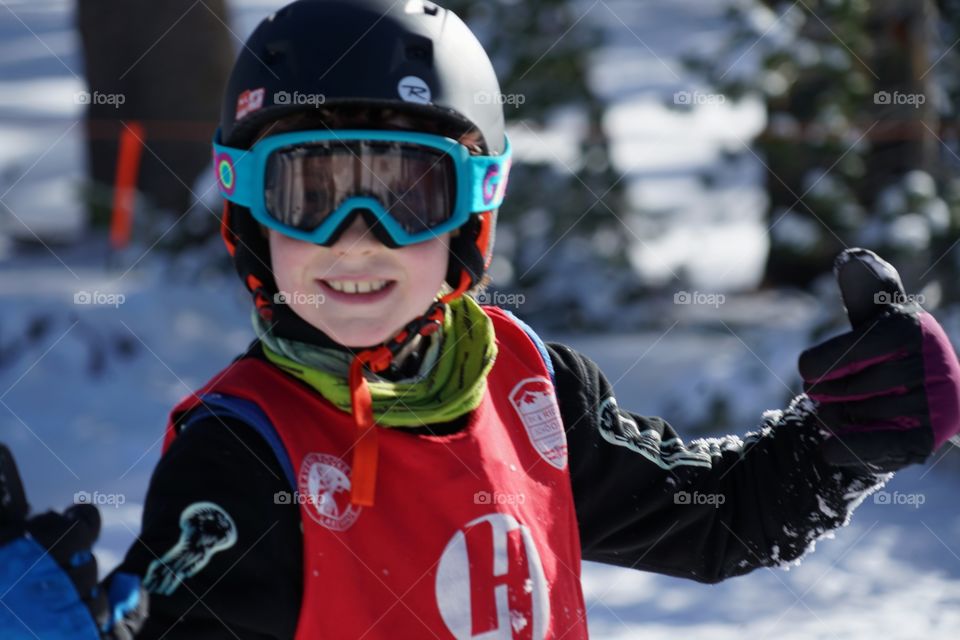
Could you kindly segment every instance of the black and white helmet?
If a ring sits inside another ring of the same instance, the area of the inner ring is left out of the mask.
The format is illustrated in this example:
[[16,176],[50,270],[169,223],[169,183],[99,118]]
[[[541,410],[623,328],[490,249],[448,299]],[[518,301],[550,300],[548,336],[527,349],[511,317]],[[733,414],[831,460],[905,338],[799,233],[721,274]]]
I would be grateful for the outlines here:
[[[425,0],[296,0],[262,21],[242,48],[229,79],[222,106],[219,133],[222,144],[247,149],[269,123],[295,114],[316,110],[319,103],[326,109],[380,107],[429,118],[448,132],[479,132],[485,154],[500,155],[506,147],[504,117],[499,84],[491,62],[477,38],[456,14]],[[269,270],[268,248],[248,210],[228,202],[224,218],[223,236],[245,283],[257,297],[257,306],[268,313],[293,313],[270,307],[269,301],[276,288]],[[492,257],[496,210],[475,215],[451,241],[451,259],[446,281],[455,289],[471,288],[481,282]]]

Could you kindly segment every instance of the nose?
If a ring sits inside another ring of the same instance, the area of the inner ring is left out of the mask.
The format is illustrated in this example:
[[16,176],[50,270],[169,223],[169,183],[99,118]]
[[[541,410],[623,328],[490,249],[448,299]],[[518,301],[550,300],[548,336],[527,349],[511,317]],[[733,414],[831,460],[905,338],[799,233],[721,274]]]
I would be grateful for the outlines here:
[[355,211],[351,222],[330,248],[338,255],[356,254],[361,255],[368,255],[380,249],[384,246],[375,235],[367,224],[360,212]]

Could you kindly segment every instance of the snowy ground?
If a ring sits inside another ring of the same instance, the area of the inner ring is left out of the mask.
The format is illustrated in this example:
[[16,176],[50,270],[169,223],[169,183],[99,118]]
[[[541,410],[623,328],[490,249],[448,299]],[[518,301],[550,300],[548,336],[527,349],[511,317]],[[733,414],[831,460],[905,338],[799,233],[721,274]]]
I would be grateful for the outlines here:
[[[165,275],[160,256],[141,247],[123,266],[146,254],[134,269],[104,267],[92,251],[53,247],[30,256],[0,256],[0,436],[18,456],[34,508],[64,507],[79,491],[123,495],[124,505],[104,508],[105,528],[98,554],[105,569],[114,565],[136,534],[145,485],[157,456],[168,409],[245,347],[252,335],[247,319],[248,299],[232,276]],[[953,505],[960,481],[955,458],[899,474],[887,488],[890,505],[868,499],[849,526],[818,545],[817,552],[791,571],[767,570],[714,586],[597,565],[584,567],[584,586],[594,638],[754,637],[797,638],[948,638],[960,627],[960,519]],[[610,0],[590,9],[611,28],[610,48],[598,53],[597,85],[614,101],[608,124],[619,132],[618,162],[631,172],[631,189],[637,201],[682,221],[636,253],[637,263],[651,273],[685,263],[707,291],[719,272],[749,285],[764,247],[754,164],[732,166],[720,192],[708,192],[696,176],[703,170],[720,171],[719,152],[749,138],[759,125],[754,106],[716,106],[678,115],[661,105],[674,91],[694,89],[675,61],[685,42],[706,41],[717,18],[719,2]],[[730,425],[740,433],[753,427],[762,409],[777,407],[797,386],[792,369],[810,325],[823,318],[817,304],[806,299],[735,299],[716,312],[689,307],[661,332],[599,337],[557,336],[597,360],[615,385],[622,406],[643,413],[664,415],[684,434],[684,425],[701,421],[707,407],[691,400],[716,380],[736,381],[747,393],[731,409]],[[71,195],[83,168],[74,92],[82,89],[77,41],[65,1],[27,0],[0,2],[0,191],[3,224],[20,234],[65,228],[81,219]],[[234,20],[242,36],[274,2],[240,2]],[[83,292],[125,296],[118,306],[74,304],[74,295]],[[706,313],[714,328],[706,331],[695,315]]]

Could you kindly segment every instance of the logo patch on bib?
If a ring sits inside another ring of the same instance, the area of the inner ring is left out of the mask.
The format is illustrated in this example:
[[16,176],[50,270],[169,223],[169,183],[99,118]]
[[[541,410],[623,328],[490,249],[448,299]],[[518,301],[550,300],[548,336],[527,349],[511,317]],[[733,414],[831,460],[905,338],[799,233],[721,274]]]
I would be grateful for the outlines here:
[[543,459],[557,469],[564,469],[567,464],[567,443],[559,409],[555,398],[553,386],[550,380],[542,377],[526,378],[518,383],[510,393],[510,400],[521,420],[534,447]]
[[363,508],[350,503],[350,467],[341,459],[332,455],[320,453],[310,453],[305,456],[301,465],[298,480],[298,488],[307,512],[318,524],[334,531],[345,531],[355,523]]

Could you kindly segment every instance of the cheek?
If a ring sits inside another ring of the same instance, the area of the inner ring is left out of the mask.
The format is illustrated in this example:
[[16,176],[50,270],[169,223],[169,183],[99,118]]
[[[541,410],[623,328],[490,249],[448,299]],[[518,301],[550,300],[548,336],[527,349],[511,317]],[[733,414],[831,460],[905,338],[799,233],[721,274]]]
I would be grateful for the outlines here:
[[283,289],[286,283],[295,282],[307,261],[313,245],[283,235],[271,230],[269,234],[269,242],[271,261],[271,266],[278,288]]
[[404,260],[407,264],[408,271],[415,274],[424,287],[439,287],[445,279],[449,260],[449,251],[448,236],[445,235],[434,240],[401,249],[404,254]]

